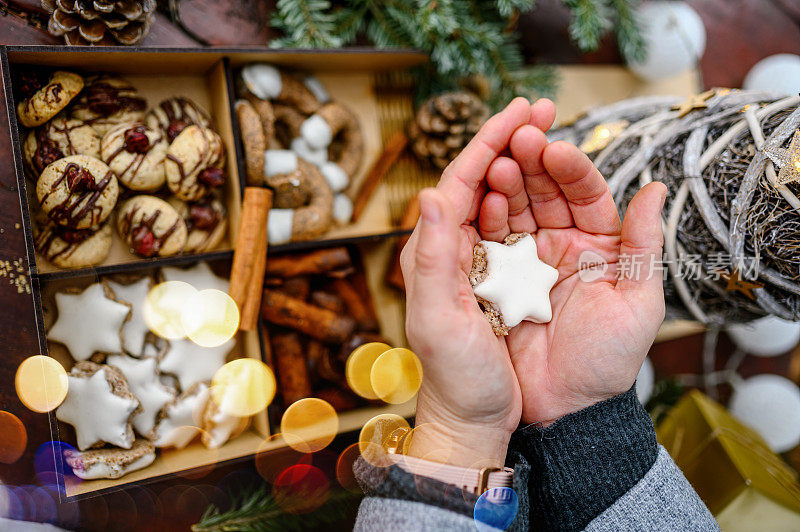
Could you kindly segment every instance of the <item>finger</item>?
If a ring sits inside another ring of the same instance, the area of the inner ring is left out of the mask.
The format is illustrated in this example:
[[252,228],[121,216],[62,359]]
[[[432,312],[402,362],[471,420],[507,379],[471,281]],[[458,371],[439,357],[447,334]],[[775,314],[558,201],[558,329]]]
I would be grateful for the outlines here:
[[424,315],[432,312],[439,314],[455,311],[458,305],[459,241],[458,226],[450,203],[441,192],[435,189],[426,189],[419,194],[421,215],[418,227],[418,234],[415,251],[413,272],[410,279],[413,289],[409,295],[408,306],[411,311]]
[[530,204],[533,217],[538,228],[561,228],[572,227],[574,223],[570,209],[560,187],[548,174],[543,164],[542,157],[548,142],[543,132],[538,128],[531,126],[524,126],[513,135],[510,141],[510,147],[512,155],[519,165],[522,171],[525,190]]
[[541,98],[532,105],[531,117],[530,124],[538,128],[543,132],[547,132],[552,126],[555,120],[556,114],[556,108],[554,103],[550,100],[546,98]]
[[511,232],[536,232],[536,224],[530,209],[530,201],[524,188],[524,184],[520,167],[513,159],[506,157],[498,157],[490,166],[486,176],[486,182],[491,189],[504,195],[507,200],[507,220]]
[[510,232],[508,221],[509,204],[506,198],[502,193],[492,191],[488,193],[484,199],[481,209],[479,220],[479,232],[482,239],[498,242],[502,242]]
[[662,271],[659,267],[663,254],[663,236],[661,215],[667,191],[666,185],[659,182],[652,182],[639,190],[629,204],[622,225],[620,255],[618,264],[620,278],[617,284],[618,289],[623,290],[627,298],[633,300],[662,301]]
[[456,219],[462,221],[466,218],[474,199],[478,186],[483,180],[490,164],[507,146],[513,132],[530,120],[531,106],[526,99],[520,97],[513,100],[506,108],[489,119],[457,157],[444,171],[437,187],[453,206]]
[[576,227],[588,233],[611,235],[618,235],[621,229],[619,215],[608,184],[586,154],[570,143],[559,141],[545,147],[542,160],[549,176],[557,183],[566,199]]

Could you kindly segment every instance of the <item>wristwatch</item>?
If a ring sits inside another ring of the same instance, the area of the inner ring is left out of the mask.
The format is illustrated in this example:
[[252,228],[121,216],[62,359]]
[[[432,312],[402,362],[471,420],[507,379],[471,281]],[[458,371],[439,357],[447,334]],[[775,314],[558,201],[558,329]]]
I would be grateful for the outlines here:
[[513,469],[507,468],[488,467],[480,469],[465,468],[426,460],[405,455],[391,453],[387,455],[393,463],[410,473],[434,479],[447,484],[455,485],[464,491],[480,495],[489,489],[499,487],[511,487],[513,480]]

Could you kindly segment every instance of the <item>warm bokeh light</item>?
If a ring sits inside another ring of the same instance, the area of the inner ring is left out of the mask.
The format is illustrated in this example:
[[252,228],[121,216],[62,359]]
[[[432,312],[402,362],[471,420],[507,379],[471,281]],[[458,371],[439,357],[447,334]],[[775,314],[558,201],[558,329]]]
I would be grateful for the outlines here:
[[[360,443],[354,443],[347,447],[340,455],[337,460],[336,467],[336,473],[337,479],[343,488],[354,493],[363,493],[356,479],[353,469],[354,464],[360,455]],[[381,471],[384,475],[388,475],[388,468],[376,469],[376,473]]]
[[227,363],[216,372],[212,380],[211,397],[224,413],[239,417],[248,417],[264,410],[274,398],[276,387],[276,381],[272,370],[265,364],[258,360],[247,358],[240,358]]
[[406,348],[395,348],[382,353],[372,365],[370,377],[371,386],[380,399],[391,404],[399,404],[407,402],[415,396],[418,391],[422,381],[422,367],[416,354]]
[[276,480],[272,493],[276,501],[286,513],[300,514],[309,513],[325,503],[328,498],[330,489],[330,483],[323,471],[312,465],[299,464],[290,467],[283,471]]
[[297,401],[288,407],[281,418],[281,431],[286,438],[287,444],[297,451],[304,452],[316,452],[324,448],[332,442],[338,431],[339,422],[335,409],[326,401],[316,398],[305,398]]
[[[388,413],[377,415],[366,422],[362,428],[359,435],[359,449],[362,455],[367,461],[376,466],[380,466],[387,465],[380,460],[383,454],[393,447],[397,448],[407,433],[410,427],[408,422],[399,415]],[[383,452],[379,452],[377,448],[371,449],[369,448],[379,444],[373,440],[377,429],[380,428],[380,446]]]
[[0,411],[0,463],[11,464],[15,462],[21,457],[25,450],[27,443],[27,432],[24,425],[20,419],[12,413],[4,411]]
[[373,365],[380,355],[392,348],[388,344],[377,342],[371,342],[360,346],[353,351],[349,356],[346,365],[346,376],[348,384],[355,393],[367,399],[373,400],[379,398],[372,386],[370,376]]
[[64,368],[58,361],[48,356],[36,355],[28,358],[21,363],[16,373],[15,384],[17,393],[22,403],[31,410],[38,413],[46,413],[58,407],[66,397],[68,390],[68,378]]
[[[312,465],[312,455],[307,444],[297,437],[292,435],[274,434],[269,437],[259,445],[255,459],[256,468],[261,477],[273,485],[281,473],[288,468],[299,464]],[[288,446],[276,448],[279,444]],[[296,449],[304,449],[302,452]]]
[[199,292],[190,284],[180,281],[169,281],[158,284],[151,289],[145,299],[143,310],[143,314],[146,324],[154,334],[163,338],[175,340],[185,338],[186,334],[182,322],[183,306]]
[[197,292],[184,302],[181,317],[181,323],[187,338],[203,347],[215,347],[221,345],[231,339],[237,331],[239,324],[239,311],[237,305],[227,293],[214,289],[205,289]]

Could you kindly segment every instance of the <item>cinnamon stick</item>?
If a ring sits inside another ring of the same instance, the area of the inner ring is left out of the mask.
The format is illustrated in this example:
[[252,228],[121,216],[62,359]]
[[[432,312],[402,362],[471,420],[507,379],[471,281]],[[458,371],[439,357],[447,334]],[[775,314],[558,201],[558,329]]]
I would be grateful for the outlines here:
[[268,289],[263,292],[261,309],[262,317],[268,322],[294,329],[320,341],[328,343],[340,343],[345,341],[354,331],[356,324],[352,318],[312,305],[296,298],[291,297],[278,291]]
[[301,254],[285,254],[272,258],[267,266],[267,274],[272,277],[288,278],[303,275],[314,275],[327,273],[334,270],[347,269],[352,266],[350,255],[347,249],[343,247],[334,247]]
[[360,330],[369,331],[377,331],[379,328],[377,317],[368,289],[365,282],[358,289],[354,284],[356,281],[354,274],[347,279],[334,279],[331,283],[331,287],[334,291],[343,301],[348,312],[355,320],[358,325]]
[[[402,291],[406,290],[401,267],[400,258],[402,250],[408,242],[410,235],[406,235],[398,239],[393,257],[387,272],[385,280],[387,284]],[[412,231],[416,225],[420,215],[420,209],[418,196],[414,196],[409,202],[403,215],[400,225],[400,229],[407,231]]]
[[299,335],[295,332],[281,332],[273,334],[271,340],[273,352],[275,357],[281,394],[287,407],[299,399],[311,396],[311,387],[306,360]]
[[343,313],[345,309],[344,301],[337,295],[329,292],[318,290],[311,293],[311,302],[320,307],[338,313]]
[[371,197],[394,163],[406,147],[409,141],[408,137],[402,132],[397,132],[387,141],[382,152],[362,182],[353,204],[353,212],[351,220],[354,224],[358,220],[363,213]]
[[280,285],[279,290],[285,294],[304,301],[307,300],[310,292],[310,280],[306,277],[294,277],[287,279]]
[[254,330],[257,324],[259,304],[266,263],[267,239],[267,221],[272,202],[273,193],[268,189],[256,187],[246,187],[245,192],[232,266],[229,293],[240,310],[240,330]]

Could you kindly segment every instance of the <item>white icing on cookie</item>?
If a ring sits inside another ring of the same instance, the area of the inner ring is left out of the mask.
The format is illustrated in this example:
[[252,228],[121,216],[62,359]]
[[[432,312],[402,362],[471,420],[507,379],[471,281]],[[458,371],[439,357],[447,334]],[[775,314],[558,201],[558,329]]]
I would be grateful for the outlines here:
[[205,446],[209,448],[218,448],[228,441],[233,433],[241,425],[242,418],[227,414],[220,409],[217,409],[213,416],[209,419],[211,423],[205,428],[206,432],[202,439]]
[[268,215],[268,242],[272,245],[277,245],[286,243],[291,241],[292,237],[292,233],[294,209],[271,209]]
[[151,439],[156,447],[174,447],[180,449],[186,446],[200,431],[200,422],[204,406],[209,397],[208,388],[205,384],[200,384],[193,389],[181,396],[174,402],[164,408],[164,415],[151,434]]
[[110,353],[120,353],[123,349],[121,330],[123,323],[130,312],[130,307],[106,297],[102,284],[96,282],[79,294],[56,293],[55,298],[59,316],[47,334],[48,339],[65,344],[74,360],[81,361],[89,359],[95,352]]
[[102,368],[90,377],[68,376],[69,390],[66,398],[56,411],[56,419],[75,426],[78,448],[84,450],[99,442],[106,442],[127,449],[133,444],[133,433],[127,429],[130,416],[139,405],[138,401],[121,397],[113,393],[111,385],[107,382],[106,369]]
[[229,288],[229,280],[216,276],[206,262],[200,262],[189,268],[164,267],[160,270],[164,281],[182,281],[192,285],[195,289],[199,291],[207,289],[216,289],[227,293]]
[[310,75],[303,79],[304,84],[320,103],[326,103],[330,101],[330,95],[327,90],[317,77]]
[[501,311],[504,324],[511,329],[525,319],[537,323],[548,323],[552,318],[552,311],[549,296],[550,291],[558,279],[558,271],[540,260],[538,256],[535,240],[531,235],[526,235],[511,246],[485,240],[480,243],[486,250],[487,269],[485,279],[473,288],[476,295],[494,304]]
[[176,391],[162,385],[157,374],[157,360],[153,358],[136,359],[126,355],[112,355],[107,358],[107,364],[117,367],[125,376],[131,392],[139,399],[143,410],[133,418],[133,427],[138,433],[144,436],[148,435],[155,425],[156,416],[166,403],[174,399],[176,395]]
[[85,480],[100,479],[117,479],[129,473],[146,467],[153,463],[155,459],[155,450],[154,450],[127,464],[116,462],[96,462],[83,468],[79,464],[80,458],[76,458],[78,462],[77,467],[71,465],[74,474],[78,477]]
[[353,210],[353,203],[347,195],[343,194],[338,194],[334,197],[333,208],[333,217],[335,221],[341,224],[345,224],[349,222],[352,216]]
[[266,177],[271,177],[275,175],[289,174],[297,170],[298,164],[297,154],[290,150],[279,150],[265,150],[265,156],[264,173]]
[[217,370],[224,365],[226,357],[236,343],[232,339],[217,347],[202,347],[189,340],[178,340],[170,341],[169,347],[158,365],[160,372],[174,374],[177,378],[182,390],[186,390],[196,383],[210,381]]
[[281,94],[282,88],[282,83],[280,71],[273,66],[262,63],[246,65],[242,70],[241,74],[243,82],[249,91],[259,98],[266,100],[276,98]]
[[349,186],[349,177],[339,165],[335,163],[327,161],[318,167],[320,171],[327,181],[334,193],[340,192]]
[[122,325],[123,341],[123,347],[126,352],[137,357],[142,355],[146,336],[150,330],[144,319],[143,308],[145,299],[152,285],[152,281],[148,276],[143,278],[131,284],[125,285],[112,281],[107,281],[108,285],[112,290],[116,299],[131,305],[131,313],[127,321]]
[[318,149],[313,148],[301,137],[297,137],[291,141],[290,148],[299,156],[308,162],[319,167],[328,161],[328,153],[326,148]]
[[313,114],[302,123],[300,127],[300,132],[301,136],[312,149],[323,149],[328,147],[333,139],[332,131],[328,123],[318,114]]

